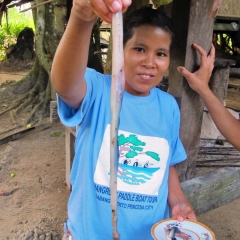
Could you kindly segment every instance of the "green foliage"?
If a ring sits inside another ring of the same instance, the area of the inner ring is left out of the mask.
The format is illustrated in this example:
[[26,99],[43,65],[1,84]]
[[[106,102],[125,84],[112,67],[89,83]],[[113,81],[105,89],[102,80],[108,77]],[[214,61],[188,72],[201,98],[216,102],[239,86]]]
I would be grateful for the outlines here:
[[133,158],[139,154],[134,151],[130,151],[125,155],[127,159],[128,158]]
[[51,133],[50,136],[53,137],[58,137],[63,136],[63,132],[61,130],[57,130],[57,131]]
[[157,161],[160,161],[159,155],[157,153],[150,151],[146,151],[146,155],[150,156],[151,157]]
[[125,145],[124,151],[128,151],[127,152],[125,155],[126,158],[133,158],[139,154],[145,154],[153,159],[157,161],[161,161],[160,160],[159,154],[155,153],[156,152],[149,151],[143,152],[144,148],[140,146],[145,146],[146,144],[146,143],[139,140],[137,136],[133,134],[131,134],[127,137],[125,137],[122,133],[118,138],[118,142],[119,146],[121,146]]
[[126,143],[130,143],[134,145],[135,146],[144,146],[147,144],[143,142],[138,139],[136,135],[132,134],[128,136],[130,137],[125,137],[122,133],[118,138],[118,142],[120,146],[126,144]]
[[30,11],[24,13],[20,13],[18,12],[18,8],[10,8],[8,14],[8,26],[7,24],[5,14],[3,17],[2,22],[2,26],[0,26],[0,61],[4,60],[6,57],[7,49],[12,45],[16,43],[18,34],[26,27],[32,28],[35,32],[35,28],[32,16]]

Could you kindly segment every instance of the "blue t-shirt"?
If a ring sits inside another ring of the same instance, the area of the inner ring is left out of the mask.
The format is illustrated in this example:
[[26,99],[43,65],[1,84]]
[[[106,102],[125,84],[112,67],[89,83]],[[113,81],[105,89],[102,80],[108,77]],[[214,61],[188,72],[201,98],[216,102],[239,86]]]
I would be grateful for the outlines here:
[[[119,161],[117,186],[118,190],[118,219],[117,226],[121,240],[128,240],[132,239],[145,240],[151,239],[151,226],[161,220],[169,217],[167,198],[168,198],[168,181],[169,167],[174,165],[186,159],[186,154],[179,138],[180,115],[178,106],[175,100],[171,95],[156,88],[152,88],[148,96],[144,97],[134,96],[125,91],[124,93],[120,115],[120,120],[118,137],[119,151]],[[85,76],[87,87],[86,94],[80,108],[76,110],[67,105],[62,99],[58,97],[58,110],[61,121],[67,126],[71,127],[76,126],[75,156],[71,171],[70,181],[72,185],[72,190],[68,204],[68,226],[75,240],[101,240],[112,239],[112,231],[109,182],[110,176],[110,123],[111,119],[110,100],[111,76],[101,74],[92,69],[87,69]]]

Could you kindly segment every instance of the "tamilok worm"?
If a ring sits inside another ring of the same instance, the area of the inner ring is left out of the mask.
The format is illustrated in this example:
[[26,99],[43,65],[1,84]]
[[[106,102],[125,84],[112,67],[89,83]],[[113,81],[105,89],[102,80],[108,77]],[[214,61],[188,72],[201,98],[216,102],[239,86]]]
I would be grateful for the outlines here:
[[113,14],[112,21],[112,72],[111,95],[111,115],[110,144],[110,181],[111,201],[112,215],[113,237],[114,240],[119,240],[120,236],[117,230],[117,175],[119,158],[118,139],[118,135],[119,117],[124,89],[125,82],[123,68],[124,61],[123,56],[123,35],[122,16],[122,12],[117,12],[119,13]]

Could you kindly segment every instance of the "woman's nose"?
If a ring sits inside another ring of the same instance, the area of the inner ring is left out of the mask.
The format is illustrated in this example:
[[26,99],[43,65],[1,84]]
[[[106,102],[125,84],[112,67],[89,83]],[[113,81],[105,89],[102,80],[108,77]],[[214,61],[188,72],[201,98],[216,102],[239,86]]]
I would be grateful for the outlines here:
[[148,68],[152,68],[155,67],[155,58],[153,54],[147,54],[143,62],[142,61],[142,65]]

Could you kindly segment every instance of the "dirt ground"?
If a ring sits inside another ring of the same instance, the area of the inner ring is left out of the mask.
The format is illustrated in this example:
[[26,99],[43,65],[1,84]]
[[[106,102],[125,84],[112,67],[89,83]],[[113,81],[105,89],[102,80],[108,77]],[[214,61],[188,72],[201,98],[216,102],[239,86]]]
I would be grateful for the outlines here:
[[[69,190],[65,183],[65,143],[64,128],[61,123],[50,123],[49,119],[46,120],[23,136],[15,141],[10,141],[4,144],[0,144],[0,240],[13,239],[21,240],[24,239],[61,239],[63,230],[63,223],[67,218],[67,203],[69,195]],[[199,216],[198,220],[214,231],[218,240],[240,240],[240,199]],[[14,128],[9,120],[9,114],[0,115],[0,140],[11,133],[17,132],[19,130]],[[0,68],[0,77],[1,81],[11,80],[21,80],[15,77],[27,73],[27,71],[15,72],[11,72]],[[15,176],[11,177],[12,172]],[[3,80],[3,71],[5,78]],[[52,236],[47,238],[46,236]]]

